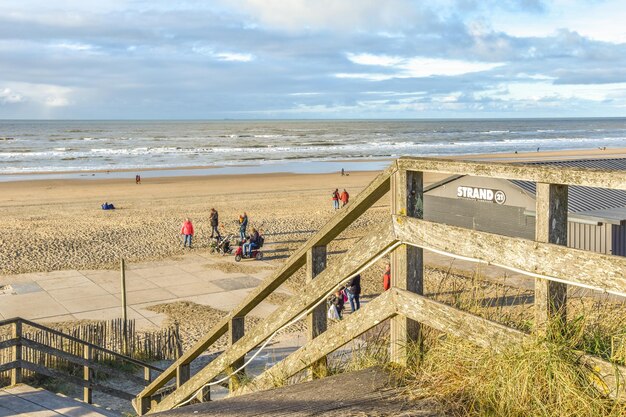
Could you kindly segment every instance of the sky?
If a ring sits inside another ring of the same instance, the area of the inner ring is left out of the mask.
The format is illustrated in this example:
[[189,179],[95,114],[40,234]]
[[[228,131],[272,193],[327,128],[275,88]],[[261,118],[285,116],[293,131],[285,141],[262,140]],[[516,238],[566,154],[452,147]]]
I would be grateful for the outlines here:
[[593,117],[624,117],[626,112],[626,1],[620,0],[330,0],[0,0],[0,119],[314,119]]

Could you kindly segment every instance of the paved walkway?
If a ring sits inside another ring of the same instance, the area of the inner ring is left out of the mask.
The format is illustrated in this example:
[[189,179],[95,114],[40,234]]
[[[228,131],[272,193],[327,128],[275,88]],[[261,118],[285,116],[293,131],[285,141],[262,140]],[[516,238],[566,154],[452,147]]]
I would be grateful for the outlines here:
[[[148,306],[177,301],[189,301],[227,311],[237,306],[254,287],[258,286],[272,270],[264,269],[252,274],[226,273],[210,267],[219,262],[234,262],[233,257],[223,257],[209,254],[191,253],[183,256],[176,260],[165,260],[127,265],[126,278],[128,317],[136,320],[137,328],[147,328],[160,325],[166,316],[147,310]],[[13,275],[0,277],[0,319],[20,317],[41,322],[53,322],[86,319],[103,320],[121,317],[120,270],[68,270],[62,271]],[[272,312],[275,306],[263,302],[251,313],[262,316]],[[268,266],[266,262],[243,260],[240,265]]]
[[43,389],[39,389],[26,385],[21,384],[11,387],[0,389],[0,417],[15,417],[20,416],[27,417],[110,417],[119,416],[119,414],[80,402],[71,398],[55,394]]

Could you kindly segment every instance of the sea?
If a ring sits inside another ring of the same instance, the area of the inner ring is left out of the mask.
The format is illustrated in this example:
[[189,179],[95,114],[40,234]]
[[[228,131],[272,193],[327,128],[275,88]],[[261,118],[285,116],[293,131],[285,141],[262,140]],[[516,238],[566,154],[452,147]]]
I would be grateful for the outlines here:
[[188,175],[192,167],[203,169],[192,172],[203,174],[272,172],[331,172],[344,168],[348,170],[382,169],[391,159],[405,155],[431,157],[461,155],[609,148],[626,148],[626,118],[577,118],[573,119],[381,120],[283,120],[259,121],[237,120],[205,121],[50,121],[0,120],[0,181],[5,180],[79,176],[101,178],[103,170],[111,176],[128,176],[128,171],[137,170],[149,175]]

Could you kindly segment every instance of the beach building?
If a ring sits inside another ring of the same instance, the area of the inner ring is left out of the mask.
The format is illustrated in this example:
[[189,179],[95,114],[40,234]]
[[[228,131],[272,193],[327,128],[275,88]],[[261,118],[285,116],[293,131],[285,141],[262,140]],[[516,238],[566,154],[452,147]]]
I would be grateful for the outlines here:
[[[533,239],[535,232],[535,200],[536,186],[534,182],[454,175],[425,188],[424,201],[424,218],[428,220],[510,236]],[[601,253],[626,256],[626,191],[576,186],[570,186],[568,192],[568,246]],[[573,167],[620,170],[626,170],[626,158],[600,159],[534,162],[533,165]]]

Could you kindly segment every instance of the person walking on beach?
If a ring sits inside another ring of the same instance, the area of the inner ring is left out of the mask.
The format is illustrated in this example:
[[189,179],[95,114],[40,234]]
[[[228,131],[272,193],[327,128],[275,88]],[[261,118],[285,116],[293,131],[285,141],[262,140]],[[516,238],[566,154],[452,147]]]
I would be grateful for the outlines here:
[[345,171],[343,167],[341,170],[341,176],[344,176],[345,175]]
[[212,230],[211,233],[211,238],[215,238],[214,237],[215,234],[218,239],[221,237],[220,233],[218,229],[219,219],[217,210],[213,208],[211,208],[210,215],[210,222]]
[[246,212],[245,212],[239,217],[240,229],[240,237],[242,241],[245,240],[246,235],[246,231],[248,223],[248,217]]
[[360,274],[358,274],[351,279],[350,279],[346,285],[346,291],[349,302],[350,302],[351,310],[353,313],[360,309],[360,299],[361,287],[360,282],[361,278]]
[[141,179],[140,175],[136,175],[136,184],[140,184],[141,183]]
[[342,201],[342,207],[346,206],[348,204],[349,200],[349,195],[345,188],[343,191],[340,196],[340,200]]
[[388,291],[391,286],[391,267],[389,263],[387,263],[385,269],[385,271],[383,275],[383,285],[384,291]]
[[339,203],[340,195],[338,189],[334,189],[336,190],[332,193],[332,196],[333,206],[335,210],[339,209]]
[[181,231],[181,235],[184,235],[184,238],[183,247],[189,246],[187,247],[191,248],[192,246],[192,237],[194,233],[193,225],[192,224],[189,218],[186,218],[182,226]]

